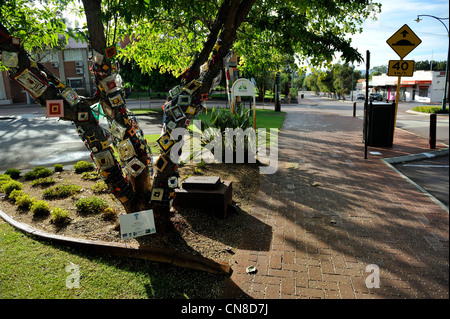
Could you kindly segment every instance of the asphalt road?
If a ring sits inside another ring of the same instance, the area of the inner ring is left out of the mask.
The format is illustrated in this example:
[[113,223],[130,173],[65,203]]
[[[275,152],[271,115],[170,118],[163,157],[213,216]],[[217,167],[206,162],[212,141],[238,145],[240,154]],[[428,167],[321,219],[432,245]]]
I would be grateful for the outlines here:
[[418,184],[448,207],[449,205],[449,156],[447,156],[424,160],[413,161],[394,165],[395,168]]

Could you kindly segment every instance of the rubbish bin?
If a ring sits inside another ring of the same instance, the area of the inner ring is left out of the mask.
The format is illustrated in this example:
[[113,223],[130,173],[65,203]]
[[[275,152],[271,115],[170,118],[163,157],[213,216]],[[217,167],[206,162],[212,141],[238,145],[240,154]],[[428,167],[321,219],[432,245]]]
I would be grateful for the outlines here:
[[368,141],[367,145],[377,147],[392,147],[393,143],[393,139],[395,120],[395,103],[390,104],[382,103],[369,103],[368,118]]

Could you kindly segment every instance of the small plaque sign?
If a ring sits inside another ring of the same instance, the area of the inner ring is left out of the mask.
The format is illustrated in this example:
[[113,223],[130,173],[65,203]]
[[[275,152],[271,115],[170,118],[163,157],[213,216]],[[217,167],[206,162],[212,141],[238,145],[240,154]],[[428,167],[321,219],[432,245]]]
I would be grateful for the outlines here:
[[155,225],[154,220],[153,210],[147,210],[119,216],[121,235],[121,239],[128,239],[132,238],[151,234],[156,233]]

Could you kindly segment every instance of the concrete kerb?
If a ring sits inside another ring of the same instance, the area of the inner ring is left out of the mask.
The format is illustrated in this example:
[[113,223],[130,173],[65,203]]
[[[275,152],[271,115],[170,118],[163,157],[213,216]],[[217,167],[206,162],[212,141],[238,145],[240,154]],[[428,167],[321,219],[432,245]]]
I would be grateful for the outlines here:
[[395,164],[413,161],[430,159],[431,158],[435,158],[439,157],[448,156],[449,154],[449,148],[444,148],[446,149],[436,150],[437,151],[423,152],[421,153],[408,155],[396,157],[381,159],[387,163],[391,164]]
[[[433,113],[430,113],[419,112],[411,110],[406,110],[408,111],[404,111],[407,113],[419,115],[429,116]],[[444,114],[438,113],[434,113],[435,114],[438,116],[445,116],[443,117],[447,116],[448,118],[449,114],[447,113],[442,113]]]
[[437,205],[448,213],[449,213],[449,207],[447,206],[435,197],[422,187],[416,183],[397,169],[393,165],[395,164],[427,159],[441,157],[449,155],[449,148],[439,150],[414,154],[403,156],[388,158],[381,159],[381,161],[387,165],[393,170],[397,173],[403,178],[415,187],[421,192],[432,200]]

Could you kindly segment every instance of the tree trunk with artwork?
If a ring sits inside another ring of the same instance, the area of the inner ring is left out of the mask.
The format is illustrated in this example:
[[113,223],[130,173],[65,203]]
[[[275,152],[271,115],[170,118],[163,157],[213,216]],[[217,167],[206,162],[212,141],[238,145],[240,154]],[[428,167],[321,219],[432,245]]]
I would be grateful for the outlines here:
[[[123,85],[115,60],[117,45],[107,46],[103,24],[99,18],[101,11],[101,0],[83,0],[88,29],[90,50],[90,69],[95,79],[96,91],[93,97],[83,97],[55,76],[40,63],[34,61],[20,44],[20,39],[10,36],[9,32],[0,22],[0,46],[3,64],[7,67],[10,77],[22,86],[38,104],[47,108],[47,117],[54,117],[73,122],[80,137],[90,151],[92,159],[111,192],[123,205],[127,213],[153,209],[155,219],[164,229],[169,217],[170,205],[178,185],[178,174],[177,163],[170,157],[170,150],[178,141],[172,139],[170,132],[176,128],[186,127],[192,118],[202,110],[211,90],[217,86],[222,75],[223,60],[227,56],[235,38],[237,30],[248,14],[255,1],[224,0],[213,23],[209,36],[201,52],[191,66],[181,75],[180,84],[171,90],[164,106],[163,132],[158,142],[161,149],[159,156],[154,160],[147,142],[136,118],[127,108]],[[109,124],[109,131],[100,126],[96,114],[97,108],[101,108]]]

